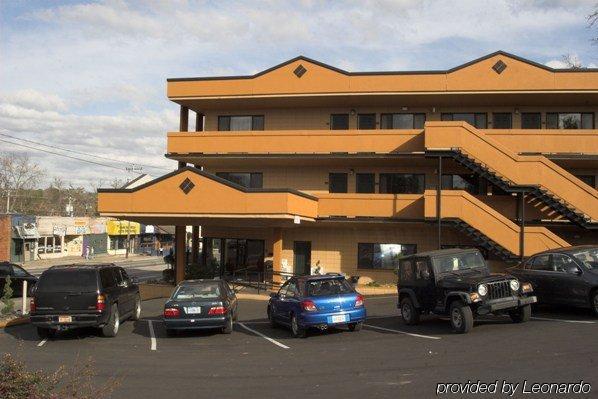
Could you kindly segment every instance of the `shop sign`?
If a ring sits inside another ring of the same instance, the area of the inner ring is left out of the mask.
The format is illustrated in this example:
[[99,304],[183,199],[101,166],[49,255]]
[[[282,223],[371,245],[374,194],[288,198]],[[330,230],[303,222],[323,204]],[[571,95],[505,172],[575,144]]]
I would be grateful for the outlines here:
[[136,235],[140,234],[141,230],[141,225],[136,222],[123,221],[117,220],[109,220],[106,224],[106,231],[108,235],[125,235],[129,234],[132,235]]
[[66,226],[58,226],[54,225],[53,228],[53,235],[58,236],[65,236],[66,234]]

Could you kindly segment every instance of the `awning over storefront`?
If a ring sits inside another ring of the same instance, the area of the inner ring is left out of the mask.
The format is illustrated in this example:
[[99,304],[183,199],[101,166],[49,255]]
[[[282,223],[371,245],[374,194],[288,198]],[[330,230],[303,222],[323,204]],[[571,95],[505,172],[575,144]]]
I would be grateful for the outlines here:
[[15,238],[26,239],[39,239],[40,237],[36,225],[31,223],[26,223],[28,224],[14,226]]
[[295,190],[249,189],[202,171],[193,167],[185,167],[136,187],[120,189],[98,189],[98,210],[101,215],[132,220],[147,224],[177,225],[208,224],[215,221],[234,223],[235,220],[252,219],[254,223],[262,225],[290,225],[306,221],[314,221],[317,216],[318,204],[317,198]]

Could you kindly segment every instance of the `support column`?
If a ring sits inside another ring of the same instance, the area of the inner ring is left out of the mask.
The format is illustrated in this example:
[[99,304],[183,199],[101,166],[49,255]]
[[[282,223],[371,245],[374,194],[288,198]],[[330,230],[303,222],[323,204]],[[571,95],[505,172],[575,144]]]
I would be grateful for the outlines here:
[[525,247],[525,209],[524,211],[525,205],[525,192],[519,192],[518,195],[518,215],[520,224],[519,243],[519,247],[520,257],[522,261],[524,259]]
[[192,228],[192,263],[194,264],[198,264],[199,262],[199,226],[194,225]]
[[204,122],[204,114],[202,113],[196,112],[196,116],[195,129],[196,132],[199,132],[204,130],[203,126]]
[[186,226],[175,226],[175,282],[178,283],[185,279],[186,253]]
[[437,231],[438,249],[441,249],[442,241],[441,237],[442,233],[441,225],[442,221],[441,213],[442,207],[441,201],[442,187],[441,188],[442,182],[442,156],[438,156],[438,166],[437,189],[437,193],[436,197],[437,199],[436,203],[437,225]]
[[180,127],[179,131],[183,132],[187,132],[188,130],[189,109],[185,106],[181,105],[180,110]]
[[273,279],[272,279],[274,283],[280,283],[282,280],[281,276],[276,274],[282,272],[282,253],[283,247],[282,228],[274,228],[273,237]]

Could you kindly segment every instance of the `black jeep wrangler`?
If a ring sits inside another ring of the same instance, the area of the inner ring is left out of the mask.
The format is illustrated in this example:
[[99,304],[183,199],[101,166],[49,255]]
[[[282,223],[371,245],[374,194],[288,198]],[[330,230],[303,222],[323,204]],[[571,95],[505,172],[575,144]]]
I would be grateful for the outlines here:
[[449,316],[453,330],[458,333],[467,333],[473,326],[474,315],[478,315],[508,313],[513,321],[519,323],[527,321],[531,318],[531,304],[536,302],[536,297],[532,295],[532,285],[527,282],[521,282],[511,275],[491,273],[481,253],[476,249],[446,249],[410,255],[399,261],[398,304],[404,322],[409,325],[418,324],[421,313],[431,313]]

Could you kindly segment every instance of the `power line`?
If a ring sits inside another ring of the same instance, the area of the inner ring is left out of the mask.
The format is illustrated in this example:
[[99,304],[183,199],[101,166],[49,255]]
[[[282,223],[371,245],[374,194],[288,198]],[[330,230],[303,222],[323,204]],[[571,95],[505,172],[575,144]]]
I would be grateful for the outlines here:
[[[101,166],[115,169],[123,171],[127,171],[126,168],[119,167],[90,160],[72,156],[35,147],[20,143],[15,143],[4,139],[0,139],[0,142],[4,142],[9,144],[47,153],[67,158]],[[142,174],[143,173],[135,172],[134,173]]]
[[58,147],[54,145],[50,145],[35,141],[27,139],[17,137],[9,135],[4,133],[0,133],[1,136],[9,137],[9,138],[26,142],[50,148],[77,154],[82,155],[93,157],[123,164],[140,166],[148,168],[158,169],[166,171],[170,169],[144,164],[124,161],[123,161],[95,154],[92,154],[70,149],[66,148]]

